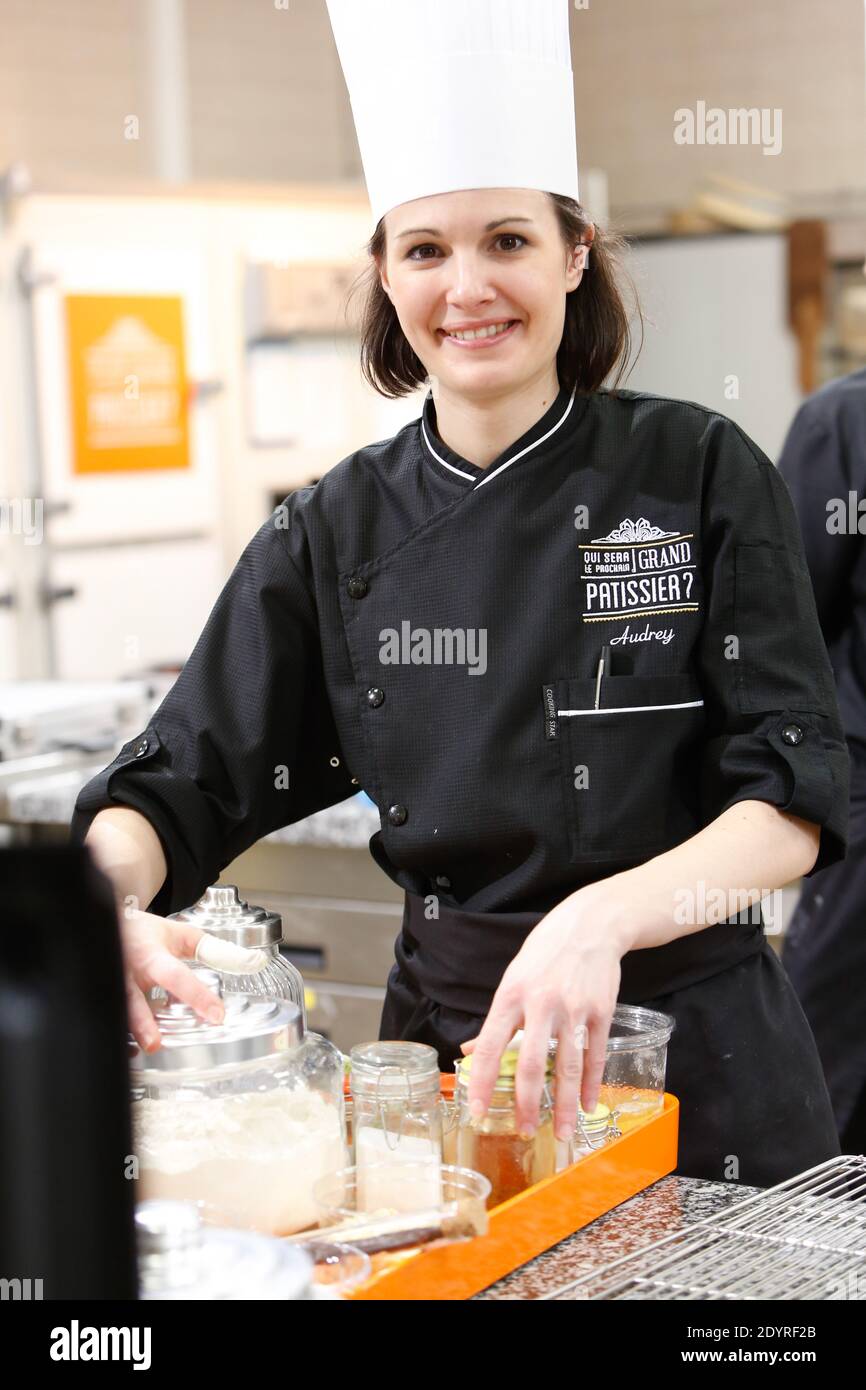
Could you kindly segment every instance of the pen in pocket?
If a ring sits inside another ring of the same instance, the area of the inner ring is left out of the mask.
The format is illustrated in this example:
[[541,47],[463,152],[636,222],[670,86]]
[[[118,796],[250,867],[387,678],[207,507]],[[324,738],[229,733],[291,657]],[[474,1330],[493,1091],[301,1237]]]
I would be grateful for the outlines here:
[[604,675],[609,673],[611,657],[611,649],[609,645],[604,645],[601,650],[596,676],[594,709],[598,709],[600,704],[601,683]]

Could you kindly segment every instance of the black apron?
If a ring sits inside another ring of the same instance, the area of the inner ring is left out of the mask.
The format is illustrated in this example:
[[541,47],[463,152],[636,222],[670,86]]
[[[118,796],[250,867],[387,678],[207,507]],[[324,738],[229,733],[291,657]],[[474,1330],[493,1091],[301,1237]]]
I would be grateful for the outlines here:
[[[619,1002],[644,1005],[671,1015],[677,1023],[668,1047],[666,1089],[680,1100],[677,1174],[713,1180],[732,1179],[748,1185],[770,1186],[840,1153],[839,1139],[816,1045],[797,997],[761,926],[743,915],[662,946],[627,953],[622,959]],[[451,1072],[462,1042],[478,1034],[504,969],[542,913],[467,913],[440,903],[438,920],[425,917],[425,900],[407,892],[402,931],[395,948],[396,963],[390,972],[379,1037],[424,1042],[437,1049],[441,1071]]]

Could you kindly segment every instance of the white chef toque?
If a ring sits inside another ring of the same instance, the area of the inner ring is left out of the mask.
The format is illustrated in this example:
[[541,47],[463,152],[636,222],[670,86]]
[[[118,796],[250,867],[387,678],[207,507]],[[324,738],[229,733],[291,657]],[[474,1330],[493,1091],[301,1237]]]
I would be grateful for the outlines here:
[[568,0],[327,0],[331,23],[350,97],[374,224],[391,208],[414,199],[460,189],[502,187],[533,188],[579,199]]

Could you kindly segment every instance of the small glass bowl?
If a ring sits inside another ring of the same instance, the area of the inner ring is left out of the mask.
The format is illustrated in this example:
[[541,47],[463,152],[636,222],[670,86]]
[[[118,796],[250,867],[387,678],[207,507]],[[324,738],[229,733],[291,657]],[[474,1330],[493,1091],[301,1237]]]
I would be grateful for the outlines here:
[[312,1281],[315,1289],[326,1289],[331,1295],[344,1296],[368,1279],[372,1270],[371,1258],[363,1251],[350,1244],[323,1240],[305,1240],[302,1246],[313,1262]]
[[399,1160],[395,1162],[355,1165],[323,1175],[314,1183],[313,1194],[322,1228],[348,1221],[359,1221],[365,1218],[393,1216],[416,1212],[429,1218],[461,1219],[462,1224],[469,1220],[474,1228],[473,1234],[486,1229],[486,1205],[491,1189],[489,1180],[473,1170],[452,1165]]

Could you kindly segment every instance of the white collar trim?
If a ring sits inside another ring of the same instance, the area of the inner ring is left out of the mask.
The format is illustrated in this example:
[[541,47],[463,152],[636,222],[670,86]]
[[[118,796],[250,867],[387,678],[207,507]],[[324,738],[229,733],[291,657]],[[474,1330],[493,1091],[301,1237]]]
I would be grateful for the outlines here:
[[542,437],[527,446],[494,470],[476,481],[475,476],[447,462],[433,447],[426,429],[422,413],[421,422],[422,435],[429,451],[439,463],[450,471],[465,479],[475,482],[475,489],[490,481],[512,464],[545,442],[560,429],[572,410],[576,394],[575,386],[567,405],[560,418]]
[[433,447],[428,435],[422,414],[421,421],[421,427],[423,436],[426,444],[430,452],[437,461],[443,466],[459,476],[474,482],[474,475],[467,472],[449,463],[439,455]]

